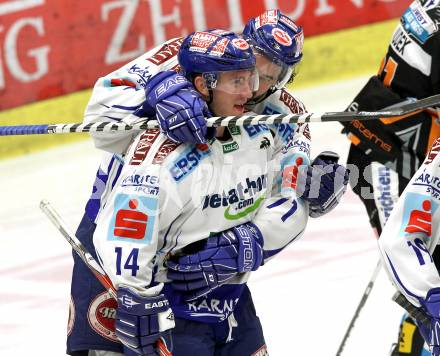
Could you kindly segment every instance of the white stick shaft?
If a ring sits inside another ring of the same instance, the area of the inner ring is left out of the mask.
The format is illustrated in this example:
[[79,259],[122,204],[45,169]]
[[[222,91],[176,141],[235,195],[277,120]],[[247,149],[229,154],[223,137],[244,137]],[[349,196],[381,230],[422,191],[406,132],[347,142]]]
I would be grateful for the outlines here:
[[[230,126],[257,125],[262,124],[277,124],[317,122],[349,122],[355,120],[367,120],[385,118],[395,118],[417,113],[423,110],[434,107],[440,104],[440,94],[411,102],[406,101],[398,104],[392,108],[373,112],[362,111],[358,112],[334,112],[291,114],[259,115],[229,116],[223,117],[212,117],[207,119],[207,127]],[[84,132],[107,132],[112,131],[145,130],[159,127],[157,120],[148,120],[146,117],[144,121],[131,125],[119,122],[99,122],[91,124],[76,123],[74,124],[56,124],[34,125],[6,126],[0,126],[0,136],[24,135],[37,134],[54,134]]]
[[110,279],[102,268],[89,252],[85,248],[75,235],[75,234],[71,232],[67,225],[61,217],[50,204],[47,200],[42,200],[40,203],[40,208],[54,225],[66,239],[78,255],[83,261],[90,269],[100,281],[108,290],[112,297],[116,299],[116,294],[115,289],[112,284]]

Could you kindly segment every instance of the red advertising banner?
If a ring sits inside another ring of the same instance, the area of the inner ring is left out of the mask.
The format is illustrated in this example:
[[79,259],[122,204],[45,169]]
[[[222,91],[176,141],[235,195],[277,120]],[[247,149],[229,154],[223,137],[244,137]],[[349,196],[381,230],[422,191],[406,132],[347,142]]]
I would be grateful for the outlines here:
[[410,0],[218,0],[19,0],[0,0],[0,110],[91,87],[98,77],[115,69],[169,38],[185,35],[193,31],[217,27],[241,32],[246,20],[268,9],[279,8],[303,27],[306,37],[401,16]]

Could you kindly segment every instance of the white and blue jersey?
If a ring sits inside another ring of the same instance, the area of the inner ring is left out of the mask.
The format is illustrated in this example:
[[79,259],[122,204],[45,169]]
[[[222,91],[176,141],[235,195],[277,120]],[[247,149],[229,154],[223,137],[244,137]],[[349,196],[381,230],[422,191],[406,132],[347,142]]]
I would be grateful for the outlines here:
[[121,172],[124,161],[122,155],[116,154],[104,153],[99,167],[96,176],[91,195],[87,203],[85,210],[86,214],[90,220],[94,223],[102,206],[104,206],[107,198],[114,186]]
[[379,244],[384,264],[388,273],[395,285],[414,306],[420,307],[419,299],[425,299],[428,290],[440,287],[440,278],[438,270],[433,260],[432,255],[440,240],[440,138],[437,138],[424,162],[410,181],[393,210],[379,240]]
[[231,132],[231,140],[224,142],[215,139],[204,145],[177,144],[169,140],[157,130],[151,130],[140,133],[127,152],[123,169],[98,218],[93,242],[103,267],[116,287],[124,284],[136,288],[142,295],[154,295],[165,292],[177,317],[208,322],[224,321],[232,311],[250,274],[242,274],[206,298],[195,303],[185,303],[180,300],[180,296],[169,288],[162,290],[166,277],[166,262],[169,257],[184,254],[188,246],[206,239],[210,234],[220,232],[250,221],[258,226],[264,238],[265,261],[302,235],[308,218],[308,204],[296,197],[296,184],[299,165],[309,165],[309,155],[301,149],[310,143],[302,133],[307,126],[302,126],[284,145],[276,148],[272,131],[266,127],[260,127],[258,133],[241,128]]
[[[177,53],[182,39],[177,38],[164,43],[117,70],[99,79],[96,83],[85,113],[84,123],[107,121],[125,122],[132,124],[148,116],[143,107],[145,99],[144,89],[146,81],[157,72],[177,68]],[[81,260],[74,255],[75,260],[72,281],[72,296],[67,348],[69,355],[76,350],[93,349],[123,352],[114,332],[114,319],[115,304]],[[159,186],[157,181],[147,175],[129,175],[119,180],[128,146],[140,132],[129,132],[91,133],[95,146],[105,152],[96,176],[96,180],[82,221],[76,235],[94,256],[92,237],[95,227],[95,222],[116,184],[125,189],[133,188],[153,198]],[[245,133],[248,141],[253,143],[262,151],[269,148],[274,154],[284,155],[282,165],[288,167],[283,180],[278,176],[277,184],[295,187],[296,163],[309,161],[310,143],[307,125],[301,126],[284,124],[269,128],[264,125],[244,127],[240,130],[231,128],[232,137]],[[265,175],[252,179],[248,177],[227,191],[206,193],[201,203],[202,213],[222,209],[233,225],[252,218],[261,204],[262,192],[268,189],[269,179]],[[237,309],[250,298],[248,288],[243,284],[248,278],[245,274],[242,280],[220,288],[207,298],[190,304],[180,303],[178,295],[170,294],[168,284],[162,289],[173,305],[177,315],[192,317],[196,320],[220,321],[231,314],[241,296]],[[189,181],[200,161],[208,161],[207,152],[194,147],[187,147],[171,168],[173,180],[177,186],[183,186],[185,181]],[[278,91],[252,110],[257,113],[285,113],[305,111],[303,105],[291,96]],[[300,204],[299,213],[297,205],[285,196],[273,202],[273,208],[285,209],[281,217],[287,222],[292,222],[305,207]],[[112,251],[120,256],[122,269],[131,268],[135,272],[136,255],[123,256],[127,248]],[[266,261],[284,247],[288,241],[267,241],[265,255]],[[229,154],[239,153],[237,143],[233,140],[220,146],[227,162]],[[283,154],[294,147],[298,152],[298,157]],[[204,230],[193,232],[200,239],[206,238]],[[240,319],[239,332],[248,325]],[[160,235],[168,241],[171,232]],[[124,223],[124,216],[119,216],[115,221]],[[265,338],[252,336],[256,342]],[[149,291],[153,293],[151,286],[158,282],[152,280]],[[300,231],[289,238],[300,237]],[[165,145],[160,154],[165,154],[167,150]],[[164,244],[164,249],[170,249],[170,244]],[[220,231],[221,225],[212,230]],[[210,325],[222,326],[222,322]],[[174,240],[183,241],[173,235]],[[152,234],[147,228],[144,233]],[[227,179],[227,166],[224,173]],[[147,278],[153,279],[154,273]],[[245,217],[236,214],[244,213]],[[241,337],[234,336],[238,341]]]
[[[160,71],[178,69],[177,54],[183,38],[174,38],[156,47],[106,76],[99,78],[95,84],[91,98],[85,111],[84,123],[90,123],[104,121],[124,122],[128,124],[133,124],[144,119],[148,114],[143,107],[145,100],[144,88],[149,79]],[[94,221],[113,186],[120,171],[124,155],[129,145],[140,131],[117,131],[108,133],[96,132],[91,133],[95,146],[106,152],[97,173],[95,184],[86,211],[90,220]],[[302,113],[306,111],[304,105],[299,101],[285,88],[272,94],[262,102],[252,107],[252,111],[258,114],[297,113]],[[294,124],[281,124],[270,127],[275,134],[275,147],[281,149],[284,145],[295,133],[298,126]],[[244,127],[250,138],[258,137],[262,131],[270,129],[265,125]],[[305,140],[301,140],[303,146],[302,150],[308,155],[310,150],[309,142],[310,138],[308,126],[299,131],[305,135]],[[233,147],[228,147],[224,149],[233,149]]]

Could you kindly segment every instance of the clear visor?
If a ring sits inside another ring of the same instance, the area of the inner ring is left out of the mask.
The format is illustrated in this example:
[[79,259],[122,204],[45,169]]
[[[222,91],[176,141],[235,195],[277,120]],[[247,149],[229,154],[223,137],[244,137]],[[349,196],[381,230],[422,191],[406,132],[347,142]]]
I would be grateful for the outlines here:
[[228,71],[204,73],[202,75],[208,89],[213,89],[233,94],[241,94],[246,95],[251,94],[257,91],[259,87],[259,76],[257,71],[255,68],[251,70],[246,70]]
[[268,88],[273,87],[277,89],[280,89],[286,85],[290,80],[294,78],[297,72],[298,68],[298,64],[292,65],[287,65],[279,61],[273,60],[269,58],[262,53],[258,52],[254,47],[255,54],[257,59],[257,68],[259,76],[260,85]]

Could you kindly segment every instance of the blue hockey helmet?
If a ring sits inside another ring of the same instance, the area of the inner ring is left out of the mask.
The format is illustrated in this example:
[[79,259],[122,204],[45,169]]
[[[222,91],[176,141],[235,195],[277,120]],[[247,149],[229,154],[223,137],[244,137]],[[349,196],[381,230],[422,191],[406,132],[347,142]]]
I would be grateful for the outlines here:
[[282,68],[281,73],[276,84],[276,88],[280,88],[286,84],[295,72],[296,65],[299,64],[302,58],[302,51],[304,39],[303,31],[301,27],[296,25],[293,20],[283,14],[278,10],[267,10],[262,14],[248,21],[243,31],[243,36],[253,48],[256,53],[263,55]]
[[208,89],[220,89],[218,85],[219,73],[224,72],[247,70],[252,72],[249,82],[252,91],[258,90],[258,75],[255,69],[256,60],[254,54],[247,41],[233,32],[216,29],[214,30],[193,32],[184,39],[178,53],[178,60],[181,67],[181,71],[186,78],[192,81],[195,74],[201,74],[205,80]]

